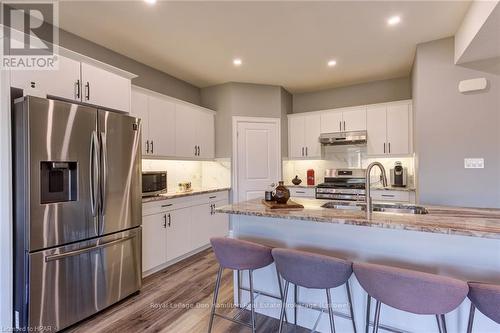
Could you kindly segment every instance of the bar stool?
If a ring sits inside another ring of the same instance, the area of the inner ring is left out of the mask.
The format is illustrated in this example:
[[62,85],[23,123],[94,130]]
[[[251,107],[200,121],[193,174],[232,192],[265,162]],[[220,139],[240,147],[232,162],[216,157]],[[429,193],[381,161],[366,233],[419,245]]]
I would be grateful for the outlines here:
[[384,328],[379,322],[382,303],[397,309],[416,314],[427,315],[435,315],[440,333],[446,333],[445,314],[458,307],[465,298],[468,292],[467,283],[456,279],[427,273],[375,264],[363,263],[354,263],[353,267],[356,278],[368,294],[365,332],[369,332],[370,318],[370,307],[371,297],[376,299],[374,324],[373,329],[374,333],[378,332],[379,327]]
[[[348,261],[324,255],[290,249],[285,249],[277,248],[272,250],[272,254],[277,268],[280,275],[284,278],[285,282],[280,318],[279,333],[283,332],[282,331],[289,285],[291,282],[296,286],[314,289],[325,289],[326,293],[331,332],[335,333],[334,316],[334,312],[332,308],[331,289],[345,284],[347,292],[350,309],[350,316],[339,313],[342,317],[351,318],[354,332],[356,331],[351,295],[348,280],[352,273],[352,263]],[[316,308],[310,305],[299,303],[296,298],[298,294],[295,292],[294,302],[295,310],[295,325],[297,322],[297,305],[303,306],[324,312],[327,310],[320,308]]]
[[500,285],[489,284],[477,282],[469,282],[469,291],[468,298],[470,299],[471,303],[469,319],[467,333],[471,333],[473,327],[474,315],[476,307],[483,314],[497,323],[500,324]]
[[[266,296],[282,300],[283,294],[281,280],[276,270],[280,295],[280,297],[254,290],[253,283],[253,271],[270,265],[274,261],[271,252],[272,248],[247,241],[229,238],[216,237],[210,239],[211,244],[217,260],[219,263],[219,268],[214,293],[211,314],[208,331],[210,333],[212,329],[214,318],[216,316],[251,328],[253,333],[256,331],[255,317],[254,294],[265,294]],[[238,283],[239,285],[240,271],[245,270],[249,270],[249,281],[250,287],[248,290],[250,293],[251,319],[251,325],[240,320],[216,313],[216,307],[223,269],[237,270],[238,274]]]

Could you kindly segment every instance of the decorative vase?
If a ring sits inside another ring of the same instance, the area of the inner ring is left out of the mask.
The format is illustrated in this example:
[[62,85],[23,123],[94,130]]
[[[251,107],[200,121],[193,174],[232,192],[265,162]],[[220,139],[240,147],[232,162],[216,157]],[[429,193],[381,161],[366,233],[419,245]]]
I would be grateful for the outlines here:
[[286,204],[287,202],[290,197],[290,191],[284,186],[284,182],[283,181],[279,181],[279,185],[276,188],[274,198],[278,204]]
[[302,180],[298,178],[298,175],[296,175],[295,178],[292,179],[292,183],[295,185],[299,185],[302,181]]

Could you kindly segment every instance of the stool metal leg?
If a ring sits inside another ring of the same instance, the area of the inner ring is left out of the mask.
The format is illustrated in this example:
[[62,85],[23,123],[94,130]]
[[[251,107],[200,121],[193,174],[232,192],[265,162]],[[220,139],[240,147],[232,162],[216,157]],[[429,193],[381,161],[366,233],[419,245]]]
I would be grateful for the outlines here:
[[371,302],[371,297],[368,293],[367,298],[366,315],[365,329],[365,333],[369,333],[370,320]]
[[375,311],[375,315],[373,329],[373,333],[378,333],[379,323],[381,306],[381,302],[377,300],[376,299]]
[[287,282],[286,280],[284,290],[284,294],[281,306],[280,320],[279,329],[278,333],[282,333],[283,323],[286,305],[288,292],[289,284],[288,280]]
[[438,327],[439,333],[443,333],[442,328],[442,327],[439,315],[435,315]]
[[328,306],[329,317],[330,321],[330,325],[331,333],[335,333],[335,329],[333,313],[331,298],[330,289],[326,289],[327,298]]
[[295,283],[294,285],[294,325],[297,325],[297,322],[298,306],[298,287]]
[[445,323],[445,318],[444,314],[440,314],[442,315],[436,315],[437,322],[438,324],[439,332],[442,333],[447,333],[446,322]]
[[475,312],[475,308],[474,304],[471,303],[469,315],[469,317],[467,329],[467,333],[472,333],[473,324]]
[[[283,290],[282,281],[278,270],[276,266],[275,265],[278,282],[278,284],[281,300],[283,300]],[[284,318],[287,323],[288,323],[288,320],[286,310],[285,312],[285,316]]]
[[255,333],[256,329],[255,320],[255,309],[254,298],[253,279],[253,270],[249,270],[249,274],[250,292],[251,312],[252,329],[252,333]]
[[238,285],[237,296],[237,307],[241,308],[241,282],[242,284],[241,277],[241,271],[239,270],[237,270],[237,281]]
[[354,316],[354,314],[352,300],[349,283],[349,281],[346,281],[346,288],[348,299],[350,311],[351,319],[353,327],[354,333],[357,333],[355,321]]
[[223,270],[223,266],[219,266],[219,270],[217,276],[212,305],[210,320],[209,324],[208,333],[211,333],[214,319],[218,296],[220,285]]

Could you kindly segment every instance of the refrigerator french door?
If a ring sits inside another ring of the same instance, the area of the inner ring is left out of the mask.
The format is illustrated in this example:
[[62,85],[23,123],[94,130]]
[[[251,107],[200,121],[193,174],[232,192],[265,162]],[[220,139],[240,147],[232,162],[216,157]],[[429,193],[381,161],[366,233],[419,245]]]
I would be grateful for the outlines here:
[[53,331],[61,330],[93,314],[139,290],[141,286],[141,197],[140,142],[141,128],[139,119],[86,106],[28,96],[16,101],[13,116],[15,250],[14,285],[14,323],[16,328],[25,329],[45,327]]

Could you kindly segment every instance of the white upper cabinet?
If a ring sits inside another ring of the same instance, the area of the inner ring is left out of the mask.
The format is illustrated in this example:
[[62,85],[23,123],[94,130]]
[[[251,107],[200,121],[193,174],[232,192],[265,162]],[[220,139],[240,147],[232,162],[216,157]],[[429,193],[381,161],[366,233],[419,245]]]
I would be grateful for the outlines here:
[[32,86],[36,89],[49,95],[55,96],[74,101],[81,101],[81,93],[80,66],[80,62],[63,56],[59,56],[59,68],[56,70],[11,70],[11,86],[22,89],[25,89]]
[[142,131],[141,135],[142,145],[142,155],[146,155],[149,154],[149,123],[148,100],[148,96],[142,92],[136,90],[132,90],[131,95],[131,115],[141,119],[141,123]]
[[366,130],[366,107],[362,107],[348,108],[328,110],[321,112],[321,133],[333,133],[351,131],[357,131]]
[[294,116],[288,116],[289,147],[289,157],[294,158],[321,158],[321,146],[319,142],[319,137],[321,130],[320,114],[312,114],[306,115]]
[[357,108],[349,108],[342,112],[342,116],[343,120],[342,125],[344,131],[361,131],[367,129],[367,122],[366,107],[359,107]]
[[412,153],[411,108],[411,101],[405,101],[368,106],[367,115],[368,141],[367,151],[369,155],[403,155]]
[[330,110],[332,111],[326,111],[322,113],[321,112],[320,121],[321,133],[332,133],[341,132],[343,127],[342,126],[342,111]]
[[180,104],[182,105],[177,105],[176,112],[176,121],[175,136],[176,140],[175,151],[176,156],[193,158],[197,157],[198,150],[197,147],[196,130],[199,125],[197,122],[197,111],[194,107]]
[[196,136],[197,134],[197,140],[199,147],[199,157],[206,159],[215,158],[215,118],[213,114],[207,112],[199,111],[198,114],[199,119],[197,123]]
[[130,112],[131,94],[131,82],[130,78],[119,75],[99,67],[63,56],[59,55],[58,70],[42,70],[26,71],[24,70],[12,71],[11,78],[11,85],[17,88],[24,89],[32,87],[47,95],[61,98],[77,102],[83,102],[103,107],[126,112]]
[[149,122],[149,150],[151,155],[162,156],[175,156],[175,128],[176,106],[173,102],[154,96],[149,96],[148,100]]
[[130,112],[130,107],[131,81],[128,79],[100,68],[86,63],[81,63],[81,73],[83,86],[82,95],[82,101],[88,103],[126,112]]

